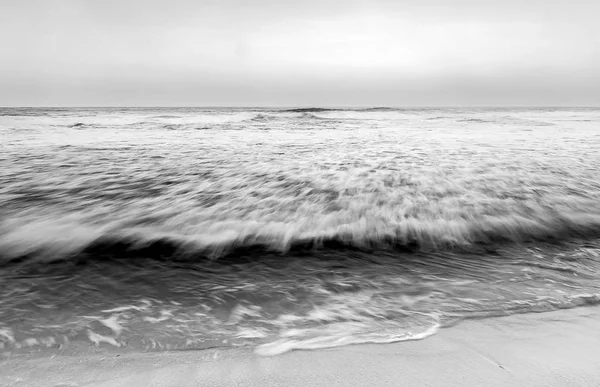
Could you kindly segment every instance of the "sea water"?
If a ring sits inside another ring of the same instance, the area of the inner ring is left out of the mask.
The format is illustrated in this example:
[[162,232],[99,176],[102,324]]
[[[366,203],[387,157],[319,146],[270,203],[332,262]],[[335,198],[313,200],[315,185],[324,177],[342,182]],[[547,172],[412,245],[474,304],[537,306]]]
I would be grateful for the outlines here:
[[599,109],[402,109],[380,108],[351,109],[79,108],[56,109],[0,108],[0,351],[62,350],[95,346],[133,350],[198,349],[219,346],[251,346],[259,354],[272,355],[295,349],[422,339],[464,319],[552,310],[596,303],[600,300],[600,121]]

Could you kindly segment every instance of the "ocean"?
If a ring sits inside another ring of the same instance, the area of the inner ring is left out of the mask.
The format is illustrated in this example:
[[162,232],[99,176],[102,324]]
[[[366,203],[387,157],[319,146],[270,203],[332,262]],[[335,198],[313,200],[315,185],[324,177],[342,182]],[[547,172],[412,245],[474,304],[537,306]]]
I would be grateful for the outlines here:
[[0,351],[7,353],[77,353],[88,350],[159,351],[251,346],[259,355],[277,355],[293,349],[313,349],[360,343],[383,343],[422,339],[465,319],[538,312],[595,304],[600,301],[600,109],[572,108],[501,109],[465,108],[396,109],[390,108],[341,109],[91,108],[1,108],[0,113]]

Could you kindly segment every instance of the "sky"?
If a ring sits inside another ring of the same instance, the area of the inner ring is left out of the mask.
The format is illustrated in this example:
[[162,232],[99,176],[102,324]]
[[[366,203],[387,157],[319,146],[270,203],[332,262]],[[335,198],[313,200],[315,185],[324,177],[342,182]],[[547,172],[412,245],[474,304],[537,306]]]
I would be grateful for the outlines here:
[[600,1],[592,0],[203,0],[0,0],[0,106],[549,106],[600,106]]

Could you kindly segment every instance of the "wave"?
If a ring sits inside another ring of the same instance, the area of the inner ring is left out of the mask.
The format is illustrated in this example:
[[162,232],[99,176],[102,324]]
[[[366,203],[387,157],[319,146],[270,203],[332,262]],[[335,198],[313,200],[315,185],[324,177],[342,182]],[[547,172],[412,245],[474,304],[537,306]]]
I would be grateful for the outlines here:
[[340,111],[344,111],[348,109],[323,108],[311,107],[309,108],[295,108],[291,109],[281,110],[282,112],[299,113],[312,113],[327,112]]
[[381,107],[359,108],[328,108],[310,107],[308,108],[296,108],[280,110],[284,112],[307,113],[332,112],[348,111],[349,112],[355,111],[356,112],[377,112],[396,111],[400,109],[388,107]]
[[460,122],[477,123],[493,123],[497,121],[492,120],[487,120],[476,118],[467,118],[465,119],[460,119],[456,121]]
[[205,128],[209,126],[220,127],[226,127],[227,125],[241,123],[246,121],[255,117],[257,113],[251,112],[240,112],[229,114],[206,114],[174,116],[169,115],[141,117],[137,116],[113,117],[90,118],[90,121],[67,122],[56,126],[61,126],[78,129],[91,128],[111,128],[136,129],[143,129],[147,128],[172,130]]
[[298,118],[304,119],[319,120],[327,120],[330,118],[321,117],[311,113],[307,112],[303,112]]
[[457,122],[476,123],[484,123],[488,124],[490,123],[498,125],[513,125],[536,126],[544,127],[547,126],[554,126],[555,124],[543,121],[534,120],[508,116],[502,117],[496,117],[492,119],[470,118],[466,118],[458,119]]
[[0,108],[0,116],[11,117],[43,117],[52,115],[58,113],[69,112],[69,109],[48,109],[26,108]]
[[521,214],[489,216],[472,219],[457,218],[423,220],[411,217],[399,222],[362,218],[350,223],[340,223],[336,226],[315,223],[309,227],[304,227],[300,224],[276,222],[244,222],[240,220],[226,228],[198,230],[194,233],[182,233],[162,230],[158,227],[118,227],[114,225],[93,226],[82,223],[53,221],[23,222],[19,225],[6,223],[0,227],[0,261],[9,262],[66,260],[75,257],[108,257],[174,259],[222,258],[249,255],[259,252],[269,252],[281,254],[319,250],[358,250],[362,251],[385,250],[412,252],[420,250],[433,251],[482,251],[507,243],[546,242],[560,242],[580,238],[600,237],[600,214],[564,213],[543,217],[525,217]]
[[190,124],[164,124],[159,127],[162,129],[171,131],[184,130],[204,130],[211,129],[211,127],[209,126],[201,126]]
[[[103,125],[98,123],[90,123],[76,122],[76,123],[68,125],[66,125],[67,128],[73,129],[77,129],[81,130],[86,129],[95,129],[103,127]],[[56,125],[56,127],[66,127],[62,125],[61,125]]]
[[289,114],[285,115],[277,114],[266,114],[260,113],[253,117],[244,121],[245,122],[266,122],[284,120],[286,119],[291,121],[296,120],[332,120],[332,118],[327,117],[323,117],[313,114],[313,112],[303,111],[298,111],[292,112],[287,110],[286,113],[295,113],[291,115]]
[[155,119],[178,119],[184,117],[181,115],[159,115],[157,116],[153,116],[150,118]]
[[275,115],[267,114],[265,114],[260,113],[255,116],[246,120],[246,122],[268,122],[278,120],[282,118]]
[[538,126],[542,127],[555,126],[555,125],[556,124],[543,121],[529,120],[520,119],[519,122],[514,123],[516,124],[520,124],[520,123],[524,124],[528,126]]
[[358,111],[373,112],[382,112],[393,111],[397,111],[400,109],[389,107],[371,107],[373,108],[358,109]]

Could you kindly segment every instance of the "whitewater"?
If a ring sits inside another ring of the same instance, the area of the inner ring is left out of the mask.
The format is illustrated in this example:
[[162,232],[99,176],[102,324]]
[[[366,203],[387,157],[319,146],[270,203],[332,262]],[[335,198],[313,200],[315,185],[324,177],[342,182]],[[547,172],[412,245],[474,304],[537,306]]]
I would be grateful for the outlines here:
[[1,108],[0,113],[0,346],[2,351],[79,350],[95,346],[126,350],[200,349],[218,346],[253,346],[259,354],[274,355],[295,349],[319,348],[367,342],[378,343],[422,339],[464,319],[567,308],[597,303],[600,297],[600,109],[584,108],[432,108],[428,109],[218,108]]

